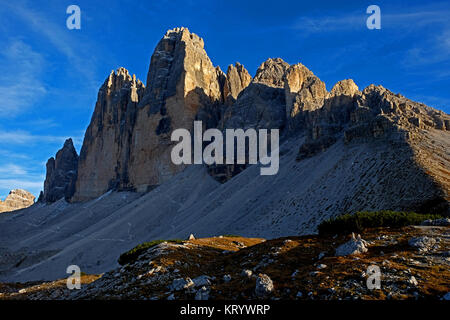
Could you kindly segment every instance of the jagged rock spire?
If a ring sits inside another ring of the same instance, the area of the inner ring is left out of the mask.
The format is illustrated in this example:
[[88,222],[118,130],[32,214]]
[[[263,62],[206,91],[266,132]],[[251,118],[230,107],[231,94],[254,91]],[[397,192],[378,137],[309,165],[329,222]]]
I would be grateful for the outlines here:
[[56,154],[55,158],[50,158],[47,163],[46,168],[47,168],[46,177],[44,184],[44,190],[42,198],[39,200],[49,203],[54,202],[62,198],[70,199],[74,192],[75,183],[77,175],[78,159],[78,155],[74,147],[72,139],[68,138],[65,142],[63,146]]

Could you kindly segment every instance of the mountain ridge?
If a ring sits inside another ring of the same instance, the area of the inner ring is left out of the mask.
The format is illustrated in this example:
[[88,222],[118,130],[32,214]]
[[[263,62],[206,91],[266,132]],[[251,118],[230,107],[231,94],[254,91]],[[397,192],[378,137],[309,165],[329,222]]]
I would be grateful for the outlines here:
[[[381,210],[412,211],[450,215],[450,115],[408,99],[381,86],[370,85],[361,90],[351,79],[339,81],[328,91],[324,83],[302,64],[290,65],[279,58],[270,58],[262,63],[253,79],[243,66],[237,63],[224,73],[212,64],[204,49],[204,41],[184,28],[169,30],[157,46],[151,60],[148,76],[151,83],[143,84],[122,67],[111,73],[100,90],[95,108],[78,161],[76,179],[65,176],[63,185],[66,191],[59,199],[44,200],[61,188],[59,184],[45,183],[59,187],[46,189],[39,203],[13,216],[7,214],[0,218],[2,248],[8,258],[0,266],[0,277],[9,279],[28,280],[38,277],[49,279],[62,276],[67,265],[76,262],[87,272],[102,272],[115,266],[118,255],[142,242],[158,239],[185,238],[191,233],[203,237],[225,234],[270,238],[316,233],[320,221],[346,213]],[[171,131],[181,127],[190,130],[194,120],[201,120],[205,128],[280,129],[280,169],[276,176],[260,176],[259,165],[204,165],[176,166],[170,161]]]

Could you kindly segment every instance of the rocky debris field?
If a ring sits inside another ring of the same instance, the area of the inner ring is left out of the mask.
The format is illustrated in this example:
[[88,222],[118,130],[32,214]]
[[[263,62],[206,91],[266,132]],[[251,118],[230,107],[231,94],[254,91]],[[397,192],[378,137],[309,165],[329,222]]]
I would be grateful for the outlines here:
[[[81,290],[67,290],[65,279],[52,282],[6,283],[0,284],[0,299],[117,299],[170,300],[187,299],[206,300],[267,299],[346,300],[423,299],[450,300],[450,226],[423,225],[406,227],[399,229],[381,228],[368,230],[360,235],[288,237],[270,240],[227,236],[187,240],[180,244],[164,242],[148,249],[133,262],[101,275],[81,275]],[[368,266],[377,266],[381,272],[380,289],[367,289]]]

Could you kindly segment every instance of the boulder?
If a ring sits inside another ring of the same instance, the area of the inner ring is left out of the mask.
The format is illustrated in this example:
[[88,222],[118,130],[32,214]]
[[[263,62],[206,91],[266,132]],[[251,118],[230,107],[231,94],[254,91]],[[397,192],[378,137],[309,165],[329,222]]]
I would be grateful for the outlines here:
[[268,275],[264,274],[259,274],[258,279],[257,277],[256,282],[255,293],[257,297],[265,297],[271,293],[274,289],[274,286],[272,281]]
[[433,250],[434,246],[436,245],[438,241],[434,238],[425,236],[420,236],[422,237],[415,237],[411,238],[408,242],[409,245],[417,249],[418,251],[423,252],[427,252]]
[[356,238],[354,233],[352,233],[352,235],[351,239],[347,242],[339,246],[336,250],[336,256],[344,256],[358,254],[367,252],[368,250],[366,241],[362,239],[360,235],[359,234]]

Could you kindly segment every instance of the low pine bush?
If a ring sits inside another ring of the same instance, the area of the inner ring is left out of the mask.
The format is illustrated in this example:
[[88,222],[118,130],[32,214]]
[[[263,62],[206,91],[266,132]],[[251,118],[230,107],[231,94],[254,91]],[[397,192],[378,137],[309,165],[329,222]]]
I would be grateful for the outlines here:
[[431,219],[438,219],[442,216],[433,214],[420,214],[413,212],[380,211],[371,212],[358,212],[354,214],[345,214],[341,216],[323,221],[318,227],[319,235],[330,234],[345,234],[353,232],[361,232],[368,228],[387,227],[397,228],[405,226],[421,224],[424,220]]
[[177,243],[181,243],[185,242],[182,240],[177,239],[173,240],[156,240],[140,244],[132,249],[120,255],[118,262],[121,265],[129,264],[129,263],[133,262],[143,253],[148,249],[159,244],[163,242]]

